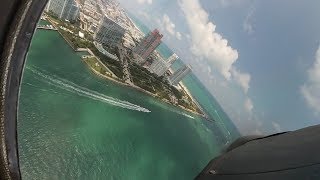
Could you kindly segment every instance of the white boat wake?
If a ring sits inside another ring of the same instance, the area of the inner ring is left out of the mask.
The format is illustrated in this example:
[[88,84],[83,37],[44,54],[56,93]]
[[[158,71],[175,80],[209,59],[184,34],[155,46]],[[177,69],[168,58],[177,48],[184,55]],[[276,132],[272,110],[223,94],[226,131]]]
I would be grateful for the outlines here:
[[185,113],[178,113],[186,117],[193,119],[196,119],[194,117]]
[[120,100],[97,92],[78,85],[65,79],[60,78],[56,76],[46,74],[43,70],[42,72],[38,69],[31,67],[26,66],[26,69],[30,70],[31,72],[40,77],[48,83],[54,86],[62,89],[72,93],[75,93],[80,96],[85,97],[105,103],[115,106],[132,110],[149,113],[151,111],[145,108],[138,105],[133,104],[127,101]]

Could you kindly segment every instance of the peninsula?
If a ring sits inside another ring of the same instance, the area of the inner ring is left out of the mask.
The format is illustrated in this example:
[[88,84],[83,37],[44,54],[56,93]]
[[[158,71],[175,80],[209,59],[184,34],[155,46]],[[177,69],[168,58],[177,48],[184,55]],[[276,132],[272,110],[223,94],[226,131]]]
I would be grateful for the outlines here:
[[[192,113],[202,116],[206,118],[207,116],[200,106],[188,91],[185,86],[179,83],[184,76],[191,70],[187,65],[178,73],[172,73],[168,70],[173,62],[177,59],[176,55],[167,61],[163,60],[160,54],[155,50],[156,46],[151,50],[140,45],[149,37],[143,37],[143,34],[126,15],[125,22],[129,24],[119,40],[115,39],[116,35],[113,33],[118,33],[122,31],[122,27],[115,25],[109,14],[109,17],[103,17],[95,32],[91,29],[83,28],[83,23],[86,20],[74,21],[64,20],[58,17],[51,10],[43,14],[42,19],[46,21],[50,22],[49,28],[38,27],[44,29],[57,30],[71,47],[75,51],[84,52],[82,56],[83,62],[90,68],[92,72],[98,76],[138,90],[161,100],[165,102],[181,108]],[[98,12],[109,12],[101,5],[96,7]],[[84,17],[87,12],[85,9],[80,10]],[[107,36],[105,31],[109,31],[112,35]],[[118,29],[111,31],[109,30],[114,27]],[[156,35],[162,36],[155,30]],[[110,27],[106,23],[113,23]],[[108,30],[102,29],[108,26]],[[103,31],[102,35],[99,35],[100,31]],[[158,45],[162,41],[157,41]],[[151,61],[158,61],[156,63]],[[84,7],[85,5],[79,6]]]

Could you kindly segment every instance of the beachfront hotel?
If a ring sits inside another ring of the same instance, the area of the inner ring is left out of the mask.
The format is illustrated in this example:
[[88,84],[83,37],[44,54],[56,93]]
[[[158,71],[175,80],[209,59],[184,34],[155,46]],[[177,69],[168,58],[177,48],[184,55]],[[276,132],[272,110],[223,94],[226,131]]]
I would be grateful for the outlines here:
[[171,55],[167,60],[163,60],[161,57],[157,59],[154,60],[149,69],[150,71],[154,73],[158,76],[162,76],[164,75],[166,71],[168,71],[171,66],[178,58],[179,57],[175,54]]
[[141,57],[139,61],[141,61],[140,64],[143,64],[146,60],[156,48],[160,45],[163,35],[161,34],[160,34],[159,30],[156,29],[151,32],[144,38],[141,41],[133,50],[134,53]]
[[120,44],[122,39],[123,38],[126,31],[124,28],[114,21],[106,16],[104,16],[102,20],[101,19],[100,24],[95,34],[94,35],[94,40],[99,43],[104,45],[108,45],[109,46],[114,47]]
[[45,9],[46,12],[50,12],[54,14],[59,18],[65,20],[71,21],[75,21],[79,15],[79,7],[75,0],[50,0],[49,1]]
[[172,85],[176,85],[186,76],[191,72],[191,67],[188,65],[186,65],[182,67],[176,71],[169,77],[169,81]]

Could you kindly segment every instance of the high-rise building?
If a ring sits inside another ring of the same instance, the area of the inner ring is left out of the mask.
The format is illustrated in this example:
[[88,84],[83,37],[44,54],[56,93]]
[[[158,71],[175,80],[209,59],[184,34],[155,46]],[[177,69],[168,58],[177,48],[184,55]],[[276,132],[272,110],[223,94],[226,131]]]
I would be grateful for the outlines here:
[[73,0],[68,0],[65,6],[64,11],[62,16],[64,20],[65,19],[66,19],[70,21],[75,21],[79,16],[79,8],[77,3]]
[[56,15],[58,18],[67,20],[71,21],[75,21],[79,15],[79,9],[78,5],[75,0],[49,0],[49,1],[45,9],[46,12],[50,12]]
[[173,53],[175,54],[173,54],[167,59],[167,63],[171,65],[170,66],[179,58],[177,54]]
[[109,18],[105,16],[104,17],[100,22],[100,24],[95,34],[94,33],[94,38],[98,43],[110,46],[116,46],[120,43],[121,43],[122,38],[123,38],[126,31],[124,28]]
[[133,52],[139,55],[142,59],[146,60],[156,48],[160,45],[161,41],[162,36],[163,37],[162,33],[161,35],[157,29],[156,29],[151,32],[144,38],[141,41],[133,50]]
[[159,76],[160,76],[164,75],[166,71],[168,71],[170,67],[178,58],[179,57],[175,54],[174,54],[170,56],[166,61],[161,58],[159,58],[152,63],[149,69],[150,69],[150,71],[158,75]]
[[158,76],[161,76],[169,69],[168,66],[167,62],[161,58],[157,58],[159,59],[155,59],[150,66],[149,70],[154,73]]
[[59,17],[62,16],[63,8],[64,10],[64,5],[66,0],[49,0],[45,9],[46,12],[50,12],[54,14]]
[[101,13],[103,12],[98,8],[100,8],[99,3],[98,4],[97,0],[84,0],[84,2],[81,7],[80,16],[80,28],[84,30],[84,31],[88,31],[92,33],[95,33],[99,25],[99,23],[103,16]]
[[172,85],[176,85],[187,75],[191,72],[191,67],[188,65],[186,65],[182,67],[173,73],[169,78],[169,80]]

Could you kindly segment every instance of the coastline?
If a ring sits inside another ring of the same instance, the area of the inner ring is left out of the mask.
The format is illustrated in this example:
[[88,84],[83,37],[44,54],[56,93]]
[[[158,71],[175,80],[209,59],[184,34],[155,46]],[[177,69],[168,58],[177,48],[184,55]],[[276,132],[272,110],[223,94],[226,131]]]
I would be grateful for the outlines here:
[[208,118],[210,117],[205,112],[201,106],[198,102],[192,95],[188,89],[183,83],[184,82],[180,82],[179,84],[183,90],[192,100],[200,110],[202,113],[203,114],[200,114],[202,117],[209,121],[212,121]]
[[182,109],[183,110],[205,118],[205,114],[201,114],[199,113],[186,108],[180,105],[175,105],[171,103],[166,100],[165,100],[158,98],[158,96],[137,86],[128,84],[120,81],[108,76],[102,74],[97,71],[89,65],[86,61],[82,59],[82,60],[94,74],[102,78],[104,78],[113,82],[127,87],[132,88],[141,92],[149,95],[163,102],[168,104]]
[[[160,99],[157,95],[143,89],[135,85],[131,85],[120,81],[120,80],[104,75],[97,71],[92,67],[82,58],[81,58],[93,73],[98,76],[107,80],[111,80],[111,81],[127,87],[129,87],[144,93],[153,97],[161,101],[173,106],[180,108],[185,111],[189,112],[207,119],[207,115],[206,114],[201,107],[201,105],[199,108],[199,104],[195,101],[190,92],[185,90],[186,89],[185,85],[183,89],[196,105],[202,113],[196,112],[198,111],[193,111],[184,107],[180,105],[176,105],[171,103],[167,100],[163,99]],[[52,22],[53,21],[49,18],[45,19],[48,20],[57,30],[57,31],[67,43],[73,50],[73,51],[78,52],[78,49],[75,49],[70,41],[65,37],[63,35],[56,26],[56,23]],[[110,71],[100,60],[100,59],[91,52],[91,53],[87,50],[92,56],[96,58],[98,62],[104,66],[104,67]],[[114,75],[112,71],[111,71],[113,75]]]
[[[191,110],[179,105],[175,105],[173,106],[177,106],[181,108],[186,111],[196,114],[208,120],[209,120],[208,117],[209,117],[205,112],[201,106],[194,98],[188,89],[183,83],[184,82],[180,82],[180,84],[184,92],[191,98],[193,102],[199,109],[202,113],[199,113]],[[145,35],[145,34],[136,24],[131,18],[129,15],[126,15],[126,16],[134,26],[138,32],[139,31],[141,34]],[[157,54],[161,55],[160,54],[162,53],[160,53],[156,50],[155,50]],[[174,105],[166,101],[162,100],[163,101],[169,104]],[[148,92],[147,90],[146,92]]]
[[78,51],[74,48],[76,47],[73,47],[73,46],[69,40],[63,36],[61,32],[59,31],[59,27],[57,27],[56,23],[51,20],[50,18],[46,18],[45,20],[51,22],[49,23],[57,29],[57,31],[67,43],[74,51]]
[[[149,92],[137,86],[134,86],[121,81],[114,78],[110,77],[106,75],[104,75],[97,71],[89,65],[86,61],[87,60],[82,59],[89,68],[90,69],[94,72],[93,73],[103,78],[107,78],[105,79],[110,80],[121,85],[133,88],[140,91],[145,93],[154,97],[156,97],[156,95]],[[101,63],[102,63],[98,58],[97,60]]]

